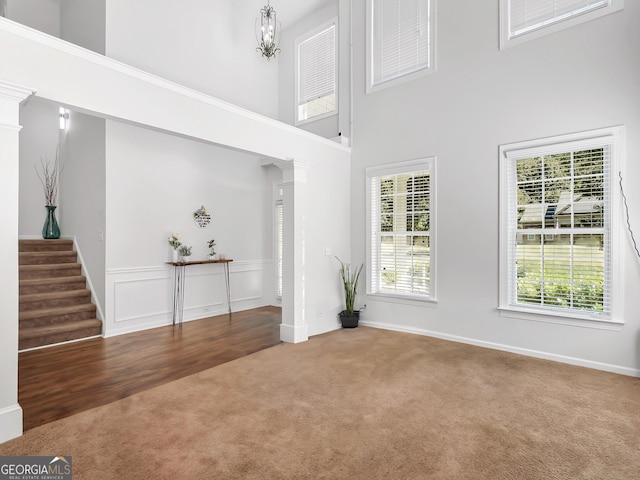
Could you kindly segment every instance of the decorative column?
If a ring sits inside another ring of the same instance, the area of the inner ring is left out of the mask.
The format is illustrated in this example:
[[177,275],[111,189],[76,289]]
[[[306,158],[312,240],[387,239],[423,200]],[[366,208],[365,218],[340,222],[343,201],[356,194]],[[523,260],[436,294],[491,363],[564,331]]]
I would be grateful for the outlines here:
[[21,129],[19,123],[19,107],[21,102],[33,94],[32,90],[0,80],[0,224],[3,230],[0,239],[0,321],[0,443],[22,435],[22,410],[18,402],[18,223],[19,181],[19,133]]
[[297,343],[308,340],[308,328],[305,316],[305,289],[306,285],[305,270],[305,219],[307,196],[307,172],[312,163],[294,159],[274,162],[283,172],[283,197],[284,225],[282,309],[282,323],[280,327],[280,335],[282,342]]

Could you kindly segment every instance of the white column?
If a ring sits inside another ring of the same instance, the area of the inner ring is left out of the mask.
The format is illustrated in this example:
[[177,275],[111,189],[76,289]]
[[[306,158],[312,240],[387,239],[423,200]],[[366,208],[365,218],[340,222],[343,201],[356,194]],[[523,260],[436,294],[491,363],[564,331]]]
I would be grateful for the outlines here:
[[282,323],[280,327],[280,334],[282,342],[297,343],[308,340],[308,330],[305,313],[305,219],[307,196],[307,171],[311,165],[310,163],[293,159],[294,160],[278,161],[274,163],[283,171],[283,186],[284,234],[283,257]]
[[19,177],[19,106],[22,101],[34,93],[32,90],[0,81],[0,222],[2,233],[0,237],[0,319],[0,443],[22,435],[22,410],[18,402],[18,219]]

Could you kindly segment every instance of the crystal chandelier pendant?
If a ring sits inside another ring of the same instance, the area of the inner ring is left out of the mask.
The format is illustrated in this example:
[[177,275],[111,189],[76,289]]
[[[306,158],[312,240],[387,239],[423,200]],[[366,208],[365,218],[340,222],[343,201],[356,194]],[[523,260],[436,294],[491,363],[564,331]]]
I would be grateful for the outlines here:
[[[260,10],[260,17],[256,21],[256,35],[258,44],[257,51],[261,52],[262,55],[268,59],[275,56],[281,50],[278,46],[279,42],[279,33],[280,27],[277,21],[275,10],[270,6],[267,0],[267,5]],[[258,20],[260,20],[260,27],[258,28]]]

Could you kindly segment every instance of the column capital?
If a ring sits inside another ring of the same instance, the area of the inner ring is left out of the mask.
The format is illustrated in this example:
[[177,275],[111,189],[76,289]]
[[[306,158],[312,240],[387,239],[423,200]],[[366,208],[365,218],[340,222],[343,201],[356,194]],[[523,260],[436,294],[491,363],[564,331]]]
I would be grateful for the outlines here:
[[286,159],[284,160],[276,160],[272,163],[282,170],[283,174],[283,183],[291,183],[293,182],[306,183],[308,170],[313,166],[312,162],[296,159]]
[[12,100],[18,103],[20,103],[37,92],[33,89],[4,81],[0,79],[0,97],[6,99]]

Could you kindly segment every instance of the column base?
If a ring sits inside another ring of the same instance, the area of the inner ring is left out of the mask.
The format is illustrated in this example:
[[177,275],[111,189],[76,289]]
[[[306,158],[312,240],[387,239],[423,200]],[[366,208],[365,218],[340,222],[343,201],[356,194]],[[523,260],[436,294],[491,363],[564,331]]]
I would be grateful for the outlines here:
[[280,337],[281,341],[288,343],[300,343],[308,340],[308,330],[307,325],[295,326],[282,323],[284,324],[280,324]]
[[1,409],[0,410],[0,444],[18,437],[23,434],[23,412],[21,406],[18,404]]

